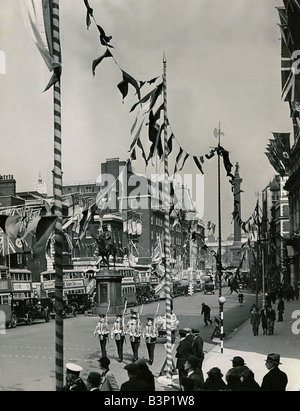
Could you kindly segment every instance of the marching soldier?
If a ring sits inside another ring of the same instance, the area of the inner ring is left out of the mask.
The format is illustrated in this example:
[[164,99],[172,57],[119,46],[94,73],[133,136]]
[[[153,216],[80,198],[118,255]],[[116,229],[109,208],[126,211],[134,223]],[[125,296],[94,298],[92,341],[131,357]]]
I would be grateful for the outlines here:
[[121,362],[123,361],[123,347],[125,338],[124,321],[124,316],[119,315],[121,314],[116,314],[116,319],[111,330],[111,338],[114,338],[117,347],[118,357],[119,357],[118,361]]
[[133,354],[133,362],[137,360],[138,358],[138,351],[140,342],[141,334],[141,330],[140,319],[137,318],[137,314],[136,312],[132,312],[131,317],[127,324],[127,333],[128,333],[130,337],[130,341]]
[[148,352],[149,360],[149,364],[152,365],[154,360],[154,350],[158,335],[158,331],[157,327],[153,318],[147,318],[147,323],[145,327],[145,329],[143,333],[143,336],[145,339]]
[[67,363],[66,366],[66,384],[63,388],[63,391],[87,391],[87,388],[84,382],[80,377],[80,373],[83,369],[82,367],[76,364],[71,363]]
[[107,316],[103,314],[98,315],[100,318],[94,332],[94,335],[98,334],[102,356],[103,357],[107,357],[106,350],[106,346],[108,338],[109,332],[108,324],[107,320]]

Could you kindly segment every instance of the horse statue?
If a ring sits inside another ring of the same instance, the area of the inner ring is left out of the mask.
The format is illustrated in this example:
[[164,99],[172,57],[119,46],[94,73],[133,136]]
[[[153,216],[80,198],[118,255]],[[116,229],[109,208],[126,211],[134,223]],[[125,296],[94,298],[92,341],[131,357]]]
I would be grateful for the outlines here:
[[110,232],[108,231],[103,231],[101,232],[100,232],[96,239],[98,251],[99,256],[101,257],[104,264],[109,270],[109,257],[112,256],[113,258],[113,264],[115,268],[117,249],[115,243],[114,243]]

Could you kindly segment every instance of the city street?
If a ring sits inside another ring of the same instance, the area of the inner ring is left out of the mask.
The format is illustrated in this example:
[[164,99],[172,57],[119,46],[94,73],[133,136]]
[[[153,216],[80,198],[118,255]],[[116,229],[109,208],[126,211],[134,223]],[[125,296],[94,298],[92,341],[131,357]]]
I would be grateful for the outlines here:
[[[0,336],[0,367],[1,373],[0,390],[23,391],[55,390],[55,321],[51,319],[50,323],[39,322],[30,326],[24,325],[19,325],[14,329],[7,329],[6,334]],[[100,355],[98,339],[93,334],[98,318],[97,316],[90,316],[78,315],[78,317],[64,319],[64,362],[75,362],[83,366],[82,376],[85,380],[90,370],[98,371],[98,360]],[[189,327],[198,328],[205,342],[204,349],[208,352],[216,344],[209,339],[214,329],[214,325],[206,327],[200,315],[202,301],[211,307],[212,320],[214,315],[218,316],[218,289],[214,295],[205,295],[199,292],[191,296],[174,298],[174,310],[180,322],[179,328]],[[225,332],[227,336],[248,318],[251,305],[255,302],[255,295],[244,292],[245,300],[243,307],[239,305],[236,294],[229,295],[227,287],[222,290],[226,300],[224,307],[224,322]],[[131,349],[127,338],[127,342],[124,346],[124,362],[118,364],[114,340],[109,340],[107,352],[111,362],[111,368],[117,377],[119,384],[127,380],[127,373],[123,368],[125,364],[131,362]],[[159,375],[165,358],[164,339],[160,339],[156,346],[154,363],[151,368],[155,376]],[[143,306],[141,318],[144,325],[148,315],[154,316],[158,303],[151,303]],[[138,357],[147,359],[146,345],[142,339]],[[159,313],[164,315],[165,302],[160,300]],[[175,348],[179,341],[178,332],[175,343]],[[109,317],[109,323],[112,324],[114,317]],[[126,316],[126,323],[129,318],[129,312]],[[133,309],[139,310],[140,306]]]

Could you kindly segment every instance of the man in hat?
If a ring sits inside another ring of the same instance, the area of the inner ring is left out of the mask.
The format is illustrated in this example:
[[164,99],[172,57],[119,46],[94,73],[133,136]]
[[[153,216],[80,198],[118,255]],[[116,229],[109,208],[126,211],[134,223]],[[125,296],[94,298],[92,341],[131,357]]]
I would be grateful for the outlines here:
[[101,377],[100,373],[96,372],[90,372],[88,376],[86,385],[87,389],[87,391],[99,391],[99,387],[101,379]]
[[105,314],[100,314],[99,317],[99,321],[95,329],[94,333],[95,337],[98,334],[100,345],[102,357],[107,357],[106,350],[106,346],[108,338],[109,332],[108,324],[107,319]]
[[80,366],[76,364],[71,363],[67,363],[66,366],[66,383],[64,387],[63,386],[63,391],[87,391],[87,388],[80,376],[80,372],[84,369]]
[[199,358],[199,367],[202,371],[202,365],[204,358],[203,347],[204,343],[199,331],[200,330],[194,329],[192,329],[192,334],[194,335],[194,339],[192,344],[193,354],[195,356],[198,358]]
[[137,313],[136,312],[132,312],[131,317],[127,324],[127,333],[128,333],[130,337],[130,341],[133,354],[133,362],[137,360],[138,358],[138,351],[140,342],[141,334],[141,327],[140,322],[137,317]]
[[288,377],[284,372],[279,369],[280,359],[280,355],[275,353],[270,353],[272,354],[268,354],[266,361],[266,367],[269,371],[264,377],[261,386],[262,391],[285,391],[288,381]]
[[149,391],[149,386],[143,380],[142,382],[138,376],[139,365],[138,367],[138,365],[134,363],[130,363],[125,366],[124,369],[126,369],[128,374],[129,380],[125,382],[121,385],[120,391]]
[[227,372],[225,377],[228,387],[230,386],[230,389],[238,390],[241,383],[240,379],[241,375],[244,370],[248,369],[243,358],[239,356],[235,356],[231,361],[232,361],[232,368],[230,368]]
[[204,318],[204,322],[207,327],[209,321],[210,325],[212,324],[212,320],[210,318],[210,314],[211,310],[209,306],[204,303],[202,303],[202,305],[201,316],[202,314]]
[[111,330],[111,338],[115,338],[114,339],[116,343],[118,355],[118,361],[121,362],[123,361],[123,347],[125,339],[125,333],[123,321],[123,317],[120,314],[116,314],[116,319]]
[[208,376],[208,377],[202,387],[202,390],[213,391],[220,391],[227,390],[227,386],[223,379],[222,380],[223,375],[218,367],[213,367],[207,372]]
[[203,374],[199,367],[200,363],[200,359],[193,355],[190,355],[187,359],[184,365],[184,368],[187,373],[187,374],[186,378],[190,378],[195,381],[194,382],[194,390],[198,390],[203,384],[204,383]]
[[147,323],[144,330],[143,335],[145,339],[149,358],[149,364],[152,365],[154,360],[154,350],[158,335],[158,331],[157,327],[154,323],[154,322],[153,318],[148,317],[147,319]]
[[176,368],[178,371],[179,381],[179,385],[181,385],[183,378],[185,378],[187,374],[187,373],[184,367],[185,363],[189,356],[193,354],[192,346],[192,342],[190,338],[186,338],[187,334],[189,334],[187,330],[181,329],[179,331],[180,341],[176,349],[176,353],[175,357],[177,358],[176,364]]
[[119,391],[119,386],[116,379],[114,375],[110,370],[109,366],[110,362],[109,358],[105,357],[102,357],[98,360],[101,373],[101,379],[99,391]]

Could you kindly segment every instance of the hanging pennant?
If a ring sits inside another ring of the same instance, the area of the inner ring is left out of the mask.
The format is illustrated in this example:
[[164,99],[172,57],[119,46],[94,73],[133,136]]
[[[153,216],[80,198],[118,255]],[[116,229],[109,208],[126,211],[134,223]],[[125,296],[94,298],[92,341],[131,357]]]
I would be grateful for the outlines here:
[[101,56],[93,61],[92,66],[93,77],[94,75],[95,77],[95,70],[97,66],[101,63],[104,58],[108,57],[112,57],[112,55],[109,49],[106,49],[106,52]]

